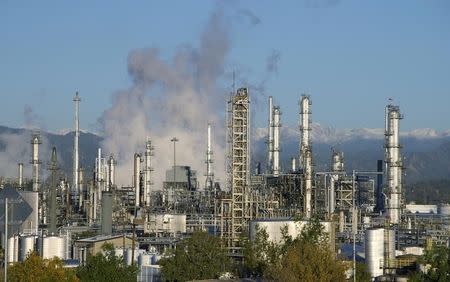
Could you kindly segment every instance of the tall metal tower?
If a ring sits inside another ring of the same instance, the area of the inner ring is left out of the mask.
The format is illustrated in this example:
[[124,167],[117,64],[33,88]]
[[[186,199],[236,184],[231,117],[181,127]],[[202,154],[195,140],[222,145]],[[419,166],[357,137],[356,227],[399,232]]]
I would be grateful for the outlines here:
[[400,150],[401,146],[399,143],[399,120],[403,118],[403,117],[398,106],[390,104],[385,108],[385,160],[387,168],[386,173],[388,201],[387,214],[389,216],[391,224],[396,224],[400,223],[401,216],[402,196],[402,174],[403,164]]
[[228,173],[228,177],[232,195],[231,204],[231,238],[228,238],[228,245],[232,251],[239,248],[239,237],[245,229],[247,222],[247,199],[249,194],[250,172],[250,120],[249,97],[247,88],[239,88],[228,103],[229,120],[228,121]]
[[300,131],[301,135],[300,144],[300,153],[301,167],[303,170],[305,181],[305,187],[304,210],[304,214],[306,218],[310,218],[312,210],[311,204],[312,192],[312,180],[313,176],[312,167],[312,153],[310,136],[311,126],[311,121],[310,117],[311,113],[310,108],[311,104],[310,95],[302,95],[300,102]]
[[49,230],[48,230],[50,234],[56,234],[57,229],[56,224],[57,226],[57,219],[56,215],[57,213],[56,209],[57,209],[56,197],[58,181],[57,178],[57,170],[58,172],[57,159],[56,149],[57,148],[53,147],[52,152],[50,164],[48,169],[50,170],[51,174],[50,198],[49,209]]
[[208,123],[207,130],[207,142],[206,159],[205,164],[206,162],[206,175],[205,173],[206,178],[205,189],[211,192],[212,191],[214,190],[214,174],[212,168],[213,159],[212,158],[213,153],[212,149],[211,134],[211,125],[212,124]]
[[81,100],[77,91],[75,97],[73,98],[74,106],[74,136],[73,159],[73,184],[72,188],[73,202],[76,206],[77,200],[80,194],[79,187],[79,103]]
[[280,172],[280,131],[281,125],[280,118],[281,112],[279,107],[273,107],[273,175],[278,176]]
[[149,206],[150,204],[151,186],[153,185],[152,176],[151,176],[153,169],[151,159],[152,159],[154,147],[152,146],[151,139],[147,138],[144,163],[144,179],[143,200],[143,205],[145,206]]
[[32,151],[32,158],[30,162],[32,165],[32,187],[34,192],[41,192],[39,191],[40,181],[40,174],[39,167],[41,163],[39,159],[39,145],[42,144],[40,134],[39,132],[34,132],[31,139]]
[[269,95],[269,107],[268,111],[269,115],[268,120],[268,138],[267,142],[268,146],[268,152],[267,167],[267,171],[268,175],[273,173],[274,143],[274,137],[273,116],[273,97]]
[[141,197],[140,192],[140,174],[141,158],[140,154],[136,153],[134,155],[134,166],[133,181],[133,185],[135,192],[135,206],[138,207],[140,206],[141,200],[140,202]]

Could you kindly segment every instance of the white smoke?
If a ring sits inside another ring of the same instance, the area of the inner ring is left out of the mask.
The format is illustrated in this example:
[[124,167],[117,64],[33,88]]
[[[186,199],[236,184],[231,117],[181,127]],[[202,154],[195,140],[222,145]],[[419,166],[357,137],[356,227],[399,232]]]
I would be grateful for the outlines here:
[[107,152],[116,155],[118,160],[117,185],[128,185],[132,184],[133,156],[135,152],[143,153],[147,136],[151,139],[155,148],[153,160],[155,190],[160,190],[165,176],[165,171],[173,166],[173,143],[169,140],[176,136],[179,140],[176,145],[176,162],[180,165],[190,165],[197,173],[202,187],[204,182],[207,123],[213,123],[215,174],[223,182],[225,178],[225,165],[224,141],[216,142],[225,139],[225,123],[223,118],[227,93],[218,85],[224,73],[224,67],[230,44],[228,29],[223,11],[217,10],[211,16],[201,36],[199,47],[183,47],[169,60],[161,59],[158,49],[154,48],[133,50],[128,57],[128,71],[134,84],[128,89],[113,94],[112,107],[105,111],[100,119],[105,136],[102,146]]

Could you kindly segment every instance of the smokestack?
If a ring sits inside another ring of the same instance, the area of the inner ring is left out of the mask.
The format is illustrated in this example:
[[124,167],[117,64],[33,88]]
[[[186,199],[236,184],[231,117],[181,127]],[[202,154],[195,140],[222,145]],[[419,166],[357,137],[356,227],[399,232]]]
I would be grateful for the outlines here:
[[77,203],[77,197],[78,199],[80,193],[79,188],[79,103],[81,100],[77,91],[76,94],[74,98],[73,97],[74,107],[74,136],[73,159],[73,184],[72,188],[73,202],[74,204]]
[[33,133],[31,142],[32,146],[32,158],[31,162],[32,166],[32,176],[33,180],[32,188],[34,192],[39,192],[40,179],[39,176],[39,166],[41,162],[40,163],[39,156],[39,145],[41,144],[41,140],[40,135],[37,131],[36,133]]
[[206,159],[205,164],[206,162],[206,180],[205,189],[209,190],[209,191],[213,190],[214,184],[214,174],[212,170],[212,165],[213,161],[212,158],[213,150],[212,152],[211,135],[211,125],[212,124],[208,123],[207,130],[207,142]]
[[300,154],[301,166],[303,170],[305,181],[305,192],[304,209],[304,213],[306,218],[311,218],[311,208],[312,186],[312,156],[310,138],[311,125],[310,114],[310,107],[311,103],[309,95],[302,95],[300,103],[300,129],[301,133],[300,148]]
[[379,212],[383,210],[384,209],[383,188],[383,160],[377,160],[377,172],[380,174],[377,174],[377,178],[376,197],[376,204],[375,211]]
[[153,147],[150,139],[148,138],[147,138],[144,165],[144,189],[143,194],[144,194],[142,198],[143,200],[143,205],[148,206],[149,206],[150,202],[151,186],[153,184],[151,176],[151,173],[153,170],[151,162],[151,159],[153,155]]
[[23,187],[23,163],[19,163],[18,166],[18,185],[19,189],[22,189]]
[[281,113],[279,107],[273,107],[273,175],[278,176],[280,172],[279,158],[280,150],[280,126],[281,128],[280,117]]
[[57,169],[58,171],[57,162],[57,158],[56,149],[57,148],[53,147],[52,152],[50,165],[49,169],[51,172],[51,184],[50,197],[49,218],[49,230],[48,230],[50,234],[56,234],[57,229],[56,225],[57,217],[56,218],[57,210],[56,212],[57,206],[56,202],[57,180]]
[[273,97],[269,95],[269,106],[268,113],[269,111],[268,126],[268,142],[267,140],[268,146],[268,154],[267,173],[272,175],[273,171],[274,145],[274,138],[273,117]]
[[141,158],[139,154],[135,152],[134,157],[134,168],[133,181],[133,185],[135,192],[135,206],[139,207],[140,205],[140,168]]
[[392,224],[396,224],[400,223],[401,216],[402,176],[402,169],[403,167],[400,149],[399,138],[399,120],[403,118],[403,116],[400,112],[399,107],[389,104],[386,110],[387,115],[386,117],[385,146],[387,152],[385,161],[387,165],[387,187],[389,198],[387,212],[388,215]]

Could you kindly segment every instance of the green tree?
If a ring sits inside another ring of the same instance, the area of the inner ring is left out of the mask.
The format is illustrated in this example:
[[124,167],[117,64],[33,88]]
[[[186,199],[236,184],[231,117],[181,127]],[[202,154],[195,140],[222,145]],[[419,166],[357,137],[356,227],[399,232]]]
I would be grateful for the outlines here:
[[252,277],[257,278],[266,276],[273,265],[278,263],[282,251],[282,247],[275,243],[268,240],[269,236],[266,230],[256,226],[255,238],[252,240],[244,239],[243,250],[243,267],[241,275],[247,277]]
[[430,250],[426,250],[424,256],[420,259],[420,263],[424,264],[429,270],[425,273],[416,272],[411,274],[410,277],[412,281],[431,281],[442,282],[450,280],[450,248],[443,246],[433,246]]
[[162,268],[161,270],[163,278],[167,281],[181,281],[196,280],[218,278],[221,273],[227,272],[230,268],[230,259],[228,258],[226,250],[221,247],[221,239],[209,235],[205,232],[196,232],[189,238],[185,239],[178,244],[176,249],[168,252],[165,258],[161,259],[159,263]]
[[345,268],[342,262],[337,260],[334,253],[330,248],[328,235],[324,230],[323,226],[318,219],[315,218],[310,220],[297,238],[288,240],[288,245],[283,247],[284,251],[278,264],[273,264],[270,272],[267,278],[279,281],[293,282],[296,281],[345,281]]
[[121,256],[116,256],[113,244],[105,244],[102,246],[103,252],[95,255],[88,256],[86,264],[77,268],[77,275],[81,281],[115,282],[128,281],[135,281],[136,279],[138,270],[136,266],[127,266]]
[[72,282],[79,281],[75,274],[75,271],[71,269],[67,269],[63,267],[64,265],[60,259],[56,258],[48,260],[43,259],[34,252],[27,256],[24,262],[15,263],[15,264],[8,268],[8,281],[15,282],[23,281],[38,282],[49,282],[68,281]]
[[[367,269],[367,268],[366,264],[357,262],[359,263],[356,263],[356,281],[361,282],[370,282],[371,280],[371,276]],[[352,281],[353,281],[353,274],[349,280]]]

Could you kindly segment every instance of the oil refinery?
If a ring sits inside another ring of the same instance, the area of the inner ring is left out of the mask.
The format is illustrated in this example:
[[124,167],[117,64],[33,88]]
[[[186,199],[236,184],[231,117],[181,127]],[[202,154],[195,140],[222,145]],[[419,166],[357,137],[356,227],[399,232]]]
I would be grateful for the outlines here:
[[[73,99],[74,111],[73,168],[71,177],[60,177],[60,161],[57,157],[57,147],[53,147],[50,155],[43,155],[41,151],[42,140],[40,132],[36,131],[30,137],[31,155],[29,164],[17,163],[17,175],[4,175],[5,179],[13,179],[1,183],[0,199],[1,231],[7,266],[23,260],[33,250],[44,258],[57,257],[67,262],[83,265],[88,255],[97,253],[104,242],[113,243],[118,254],[122,255],[127,263],[139,265],[139,281],[146,281],[143,276],[159,279],[160,271],[158,261],[166,250],[175,248],[180,241],[199,229],[222,239],[230,257],[237,260],[242,258],[243,238],[254,238],[257,227],[266,229],[272,242],[282,241],[282,228],[295,237],[310,219],[318,217],[329,237],[329,243],[336,256],[349,263],[351,271],[355,271],[356,261],[365,263],[373,280],[382,281],[394,277],[401,278],[411,267],[415,267],[418,257],[432,244],[449,246],[450,205],[422,205],[408,204],[405,199],[403,158],[399,129],[403,116],[398,106],[390,103],[384,109],[384,160],[373,159],[373,170],[346,170],[345,152],[333,147],[329,157],[329,167],[321,171],[317,169],[312,138],[313,103],[311,95],[301,95],[298,99],[298,154],[283,157],[290,160],[290,166],[284,168],[280,160],[283,153],[282,126],[282,109],[276,105],[276,96],[268,98],[267,146],[264,159],[252,160],[251,94],[247,88],[240,88],[230,94],[226,107],[226,131],[219,134],[211,121],[204,120],[205,149],[197,154],[204,162],[204,167],[194,167],[188,163],[177,163],[177,153],[191,148],[183,148],[177,136],[167,141],[173,148],[173,165],[165,168],[165,175],[155,175],[154,155],[159,153],[150,136],[142,140],[141,150],[128,157],[132,160],[127,185],[117,185],[118,152],[105,152],[103,147],[98,149],[94,164],[84,163],[80,149],[80,132],[79,113],[81,98],[77,91]],[[214,136],[226,136],[225,171],[226,179],[218,181],[215,166]],[[32,179],[24,178],[23,168],[31,164]],[[162,184],[157,184],[156,179],[163,178]],[[92,234],[81,239],[81,234]]]

